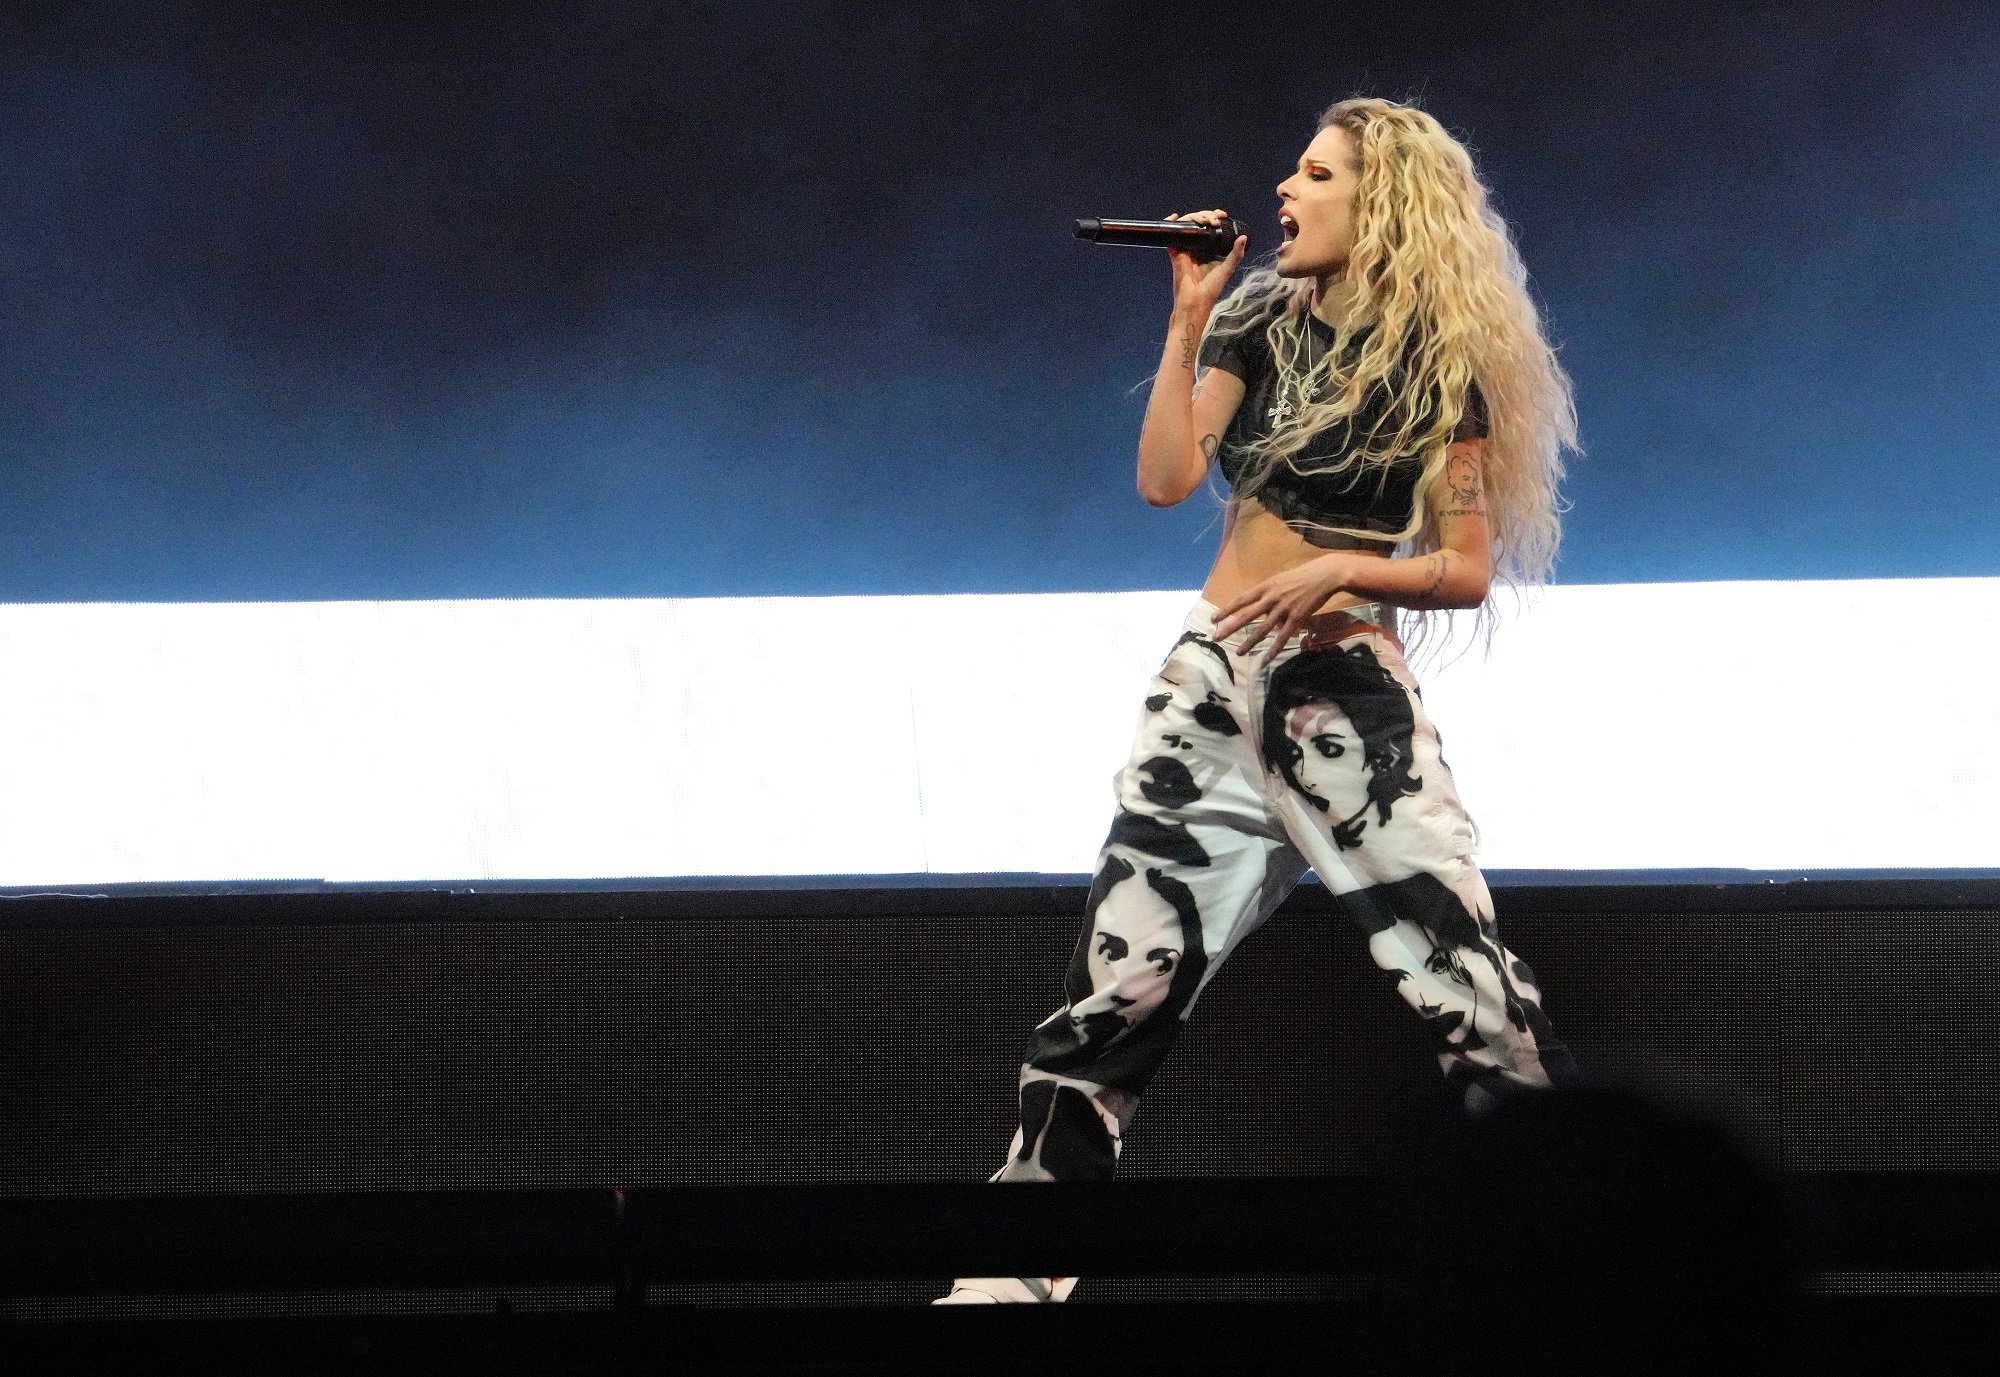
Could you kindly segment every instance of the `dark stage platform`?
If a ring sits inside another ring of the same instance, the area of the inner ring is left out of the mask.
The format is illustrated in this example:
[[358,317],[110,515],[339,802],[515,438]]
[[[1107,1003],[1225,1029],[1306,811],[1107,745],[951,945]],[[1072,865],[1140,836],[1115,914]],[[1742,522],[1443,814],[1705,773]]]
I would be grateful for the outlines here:
[[[212,1371],[614,1371],[669,1365],[704,1371],[1243,1371],[1281,1361],[1394,1372],[1463,1346],[1448,1317],[1548,1250],[1495,1222],[1527,1217],[1502,1187],[1451,1175],[1451,1129],[1425,1038],[1314,887],[1302,888],[1222,972],[1132,1130],[1117,1186],[982,1188],[1010,1132],[1013,1073],[1027,1029],[1053,1006],[1083,900],[1079,883],[987,882],[325,888],[0,897],[0,1059],[9,1109],[0,1177],[0,1333],[18,1365],[53,1371],[196,1364]],[[2000,879],[1932,876],[1788,880],[1690,875],[1671,883],[1495,883],[1502,931],[1542,977],[1548,1011],[1590,1073],[1712,1124],[1766,1169],[1797,1275],[1784,1353],[1823,1372],[1991,1363],[2000,1296],[2000,1071],[1973,1049],[1997,1007],[1986,979],[2000,964]],[[1024,1270],[1085,1275],[1070,1307],[919,1309],[949,1275]],[[1727,1239],[1749,1196],[1730,1196],[1671,1235]],[[1549,1327],[1589,1322],[1552,1295]],[[1744,1216],[1745,1248],[1770,1231]]]

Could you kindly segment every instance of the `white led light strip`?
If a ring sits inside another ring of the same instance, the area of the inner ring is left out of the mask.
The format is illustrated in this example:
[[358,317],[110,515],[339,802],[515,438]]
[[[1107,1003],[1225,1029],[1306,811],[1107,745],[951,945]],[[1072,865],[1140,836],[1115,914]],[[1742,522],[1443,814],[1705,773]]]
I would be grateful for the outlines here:
[[[1087,871],[1110,815],[1109,775],[1125,757],[1147,679],[1173,640],[1191,594],[393,603],[0,605],[0,887],[298,879],[369,881]],[[1488,659],[1475,650],[1419,670],[1491,869],[1984,867],[1996,864],[1994,801],[2000,794],[1999,579],[1557,587],[1507,619]]]

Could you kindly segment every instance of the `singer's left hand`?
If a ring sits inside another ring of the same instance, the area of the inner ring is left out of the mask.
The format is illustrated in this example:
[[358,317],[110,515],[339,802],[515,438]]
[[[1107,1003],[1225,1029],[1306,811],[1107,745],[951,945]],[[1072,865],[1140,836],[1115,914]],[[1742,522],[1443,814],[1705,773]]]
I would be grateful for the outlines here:
[[1353,574],[1359,557],[1341,552],[1329,552],[1305,563],[1283,571],[1257,583],[1222,608],[1214,631],[1215,640],[1225,639],[1247,624],[1259,623],[1242,648],[1247,652],[1268,641],[1264,659],[1271,660],[1294,633],[1333,595],[1346,589],[1346,581]]

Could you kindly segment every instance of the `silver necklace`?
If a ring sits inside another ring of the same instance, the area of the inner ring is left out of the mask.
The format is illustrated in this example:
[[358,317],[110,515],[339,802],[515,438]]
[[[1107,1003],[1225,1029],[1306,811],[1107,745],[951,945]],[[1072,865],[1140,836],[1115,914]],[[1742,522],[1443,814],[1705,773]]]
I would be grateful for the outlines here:
[[1309,325],[1301,321],[1303,361],[1296,387],[1299,400],[1295,403],[1293,397],[1280,380],[1274,391],[1274,399],[1267,413],[1267,423],[1270,431],[1275,432],[1293,421],[1306,404],[1310,404],[1316,397],[1318,386],[1312,379],[1313,371],[1324,358],[1324,346],[1318,360],[1310,357],[1314,344],[1314,333]]

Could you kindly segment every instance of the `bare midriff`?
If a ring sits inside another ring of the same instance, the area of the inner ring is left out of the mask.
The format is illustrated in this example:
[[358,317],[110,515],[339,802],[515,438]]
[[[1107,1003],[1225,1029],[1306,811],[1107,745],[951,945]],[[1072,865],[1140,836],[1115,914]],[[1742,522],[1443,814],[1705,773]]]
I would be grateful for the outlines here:
[[[1236,499],[1230,519],[1226,522],[1222,543],[1202,591],[1204,599],[1222,608],[1266,578],[1310,562],[1328,551],[1314,545],[1254,499]],[[1365,604],[1371,600],[1344,591],[1330,596],[1318,610],[1328,611]],[[1351,552],[1369,558],[1388,558],[1387,547],[1381,550],[1360,550]]]

